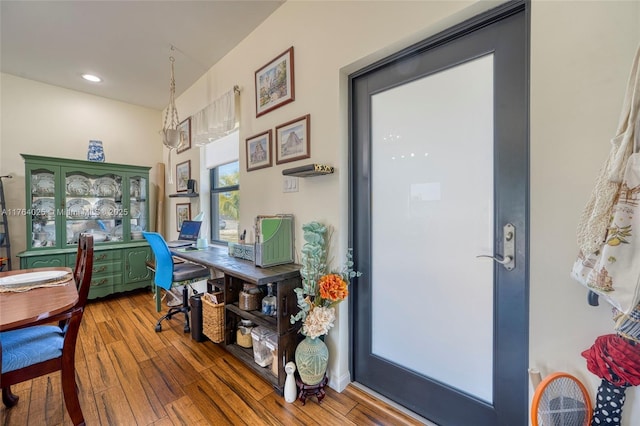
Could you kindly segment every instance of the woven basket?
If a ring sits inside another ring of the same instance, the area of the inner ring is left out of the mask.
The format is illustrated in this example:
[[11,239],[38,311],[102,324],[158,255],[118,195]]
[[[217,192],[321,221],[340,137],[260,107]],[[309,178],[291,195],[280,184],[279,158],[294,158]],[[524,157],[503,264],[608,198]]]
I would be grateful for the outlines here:
[[[224,316],[225,310],[225,306],[224,302],[216,304],[209,301],[207,297],[202,297],[202,310],[203,334],[215,343],[219,343],[223,341],[225,332],[224,328],[225,324]],[[215,293],[219,301],[222,296],[222,292]]]

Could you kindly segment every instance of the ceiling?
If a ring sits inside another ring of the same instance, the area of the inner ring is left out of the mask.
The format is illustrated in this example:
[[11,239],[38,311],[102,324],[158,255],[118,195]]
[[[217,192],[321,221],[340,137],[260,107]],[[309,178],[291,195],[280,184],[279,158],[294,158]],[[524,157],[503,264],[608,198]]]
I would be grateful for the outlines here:
[[[170,54],[175,58],[176,97],[189,87],[211,67],[231,50],[282,4],[286,0],[174,1],[90,1],[22,1],[0,0],[0,70],[5,73],[62,87],[160,110],[168,105],[170,74]],[[103,79],[102,83],[88,83],[80,77],[85,73],[95,74]]]

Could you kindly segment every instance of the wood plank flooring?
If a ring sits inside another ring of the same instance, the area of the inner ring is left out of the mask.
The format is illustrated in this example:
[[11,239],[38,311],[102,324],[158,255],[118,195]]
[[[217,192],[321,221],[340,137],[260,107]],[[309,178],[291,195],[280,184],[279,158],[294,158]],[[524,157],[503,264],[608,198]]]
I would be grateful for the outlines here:
[[[327,387],[327,394],[321,406],[311,397],[304,406],[299,401],[289,404],[273,390],[272,386],[223,349],[209,341],[200,344],[182,331],[183,325],[179,318],[166,322],[161,333],[154,333],[154,324],[158,317],[150,292],[142,291],[89,303],[83,318],[76,355],[77,380],[81,404],[87,425],[152,425],[157,426],[180,425],[340,425],[418,425],[423,424],[350,384],[341,394]],[[11,390],[21,398],[17,405],[9,410],[0,404],[0,425],[71,425],[62,398],[59,372],[14,386]]]

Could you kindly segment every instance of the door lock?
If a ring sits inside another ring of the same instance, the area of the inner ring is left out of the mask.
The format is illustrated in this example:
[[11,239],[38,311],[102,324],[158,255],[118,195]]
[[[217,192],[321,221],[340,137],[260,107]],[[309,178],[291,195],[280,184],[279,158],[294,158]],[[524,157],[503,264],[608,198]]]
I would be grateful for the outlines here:
[[515,267],[515,228],[510,222],[503,226],[503,246],[504,254],[503,256],[493,255],[478,255],[477,258],[490,258],[504,266],[507,270],[512,271]]

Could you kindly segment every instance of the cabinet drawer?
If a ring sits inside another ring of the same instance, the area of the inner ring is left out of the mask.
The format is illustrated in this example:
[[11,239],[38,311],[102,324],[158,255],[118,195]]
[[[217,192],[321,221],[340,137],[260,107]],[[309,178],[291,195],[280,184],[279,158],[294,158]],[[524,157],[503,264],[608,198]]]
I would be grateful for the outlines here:
[[122,282],[122,278],[121,274],[114,274],[110,275],[94,276],[93,275],[90,283],[92,291],[93,289],[107,286],[112,288],[115,285],[120,285]]
[[118,274],[92,276],[88,298],[93,299],[106,296],[112,294],[116,286],[120,286],[122,282],[122,273],[116,273]]
[[122,269],[122,262],[113,262],[111,263],[94,263],[92,268],[92,272],[94,276],[108,274],[112,274],[117,273],[121,275]]
[[122,250],[107,250],[105,251],[98,251],[94,253],[94,263],[101,262],[105,261],[105,262],[118,260],[122,260]]
[[[122,250],[105,250],[103,251],[98,251],[94,252],[94,264],[105,262],[120,261],[122,260]],[[76,253],[69,253],[67,261],[69,265],[75,265]]]

